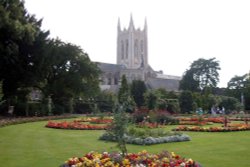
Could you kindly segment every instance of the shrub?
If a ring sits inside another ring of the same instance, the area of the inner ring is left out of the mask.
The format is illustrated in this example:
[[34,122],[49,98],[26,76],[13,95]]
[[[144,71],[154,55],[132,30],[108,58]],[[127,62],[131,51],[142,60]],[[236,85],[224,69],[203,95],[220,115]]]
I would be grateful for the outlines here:
[[[151,137],[153,136],[144,137],[146,136],[142,137],[136,136],[124,135],[124,140],[125,138],[126,143],[140,145],[150,145],[163,143],[176,142],[189,141],[191,140],[189,136],[185,134],[171,134],[173,135],[168,136],[170,135],[159,137]],[[113,135],[110,133],[105,133],[98,139],[102,140],[113,141],[117,141],[117,138]]]

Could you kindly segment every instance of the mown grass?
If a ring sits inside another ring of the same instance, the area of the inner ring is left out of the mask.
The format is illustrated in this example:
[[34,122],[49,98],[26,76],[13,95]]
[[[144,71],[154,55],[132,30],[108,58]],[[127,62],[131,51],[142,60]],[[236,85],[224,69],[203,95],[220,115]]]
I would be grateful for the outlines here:
[[[0,128],[0,166],[13,167],[57,167],[70,157],[75,156],[80,156],[92,150],[101,152],[104,151],[117,151],[116,144],[111,142],[106,142],[97,140],[104,131],[76,130],[66,130],[45,128],[44,126],[48,121],[44,121],[42,122],[28,123]],[[186,142],[170,143],[147,146],[127,145],[128,151],[131,152],[137,152],[144,149],[155,154],[164,150],[173,151],[187,158],[191,158],[201,163],[205,167],[225,167],[232,166],[236,167],[243,166],[249,166],[250,148],[250,131],[243,131],[239,132],[210,133],[206,132],[184,132],[192,137],[192,141]],[[169,126],[165,129],[170,129],[175,126]]]

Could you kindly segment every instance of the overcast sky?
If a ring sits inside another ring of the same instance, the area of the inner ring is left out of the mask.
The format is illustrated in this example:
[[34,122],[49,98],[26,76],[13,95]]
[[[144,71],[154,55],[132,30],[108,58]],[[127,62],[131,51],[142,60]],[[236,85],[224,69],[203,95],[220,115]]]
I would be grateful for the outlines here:
[[50,30],[51,37],[59,37],[62,41],[73,43],[82,47],[83,50],[89,54],[91,60],[96,61],[110,63],[116,63],[116,43],[118,18],[120,18],[121,26],[127,28],[129,24],[130,15],[132,12],[135,28],[143,28],[145,18],[147,19],[148,29],[148,56],[149,63],[154,70],[163,70],[164,74],[181,76],[188,69],[192,62],[200,58],[208,59],[214,57],[220,62],[220,80],[219,87],[226,87],[228,81],[236,75],[242,75],[248,73],[250,69],[250,0],[151,0],[25,0],[25,5],[29,13],[34,14],[39,18],[43,18],[43,30]]

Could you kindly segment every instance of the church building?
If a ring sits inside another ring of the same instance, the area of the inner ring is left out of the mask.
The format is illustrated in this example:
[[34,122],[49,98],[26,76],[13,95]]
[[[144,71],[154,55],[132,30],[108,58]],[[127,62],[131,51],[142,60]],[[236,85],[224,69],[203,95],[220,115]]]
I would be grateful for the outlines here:
[[117,64],[97,63],[102,72],[100,80],[101,80],[100,86],[102,90],[106,90],[114,92],[117,92],[119,88],[122,75],[126,76],[128,82],[130,83],[134,80],[141,80],[145,82],[146,86],[150,89],[164,88],[168,91],[178,91],[179,86],[179,82],[182,77],[176,76],[166,75],[161,72],[154,71],[151,67],[148,62],[148,49],[147,26],[147,22],[145,18],[144,28],[142,30],[139,28],[136,29],[134,25],[132,16],[131,15],[128,29],[121,29],[120,23],[120,19],[118,20],[117,31]]

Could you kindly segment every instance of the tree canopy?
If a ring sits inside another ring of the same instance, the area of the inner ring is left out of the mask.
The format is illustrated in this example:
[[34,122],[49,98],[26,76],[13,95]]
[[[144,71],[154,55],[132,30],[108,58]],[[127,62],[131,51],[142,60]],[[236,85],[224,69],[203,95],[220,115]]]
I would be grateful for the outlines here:
[[192,63],[189,70],[186,71],[182,79],[180,84],[180,88],[184,90],[188,90],[192,91],[199,90],[204,90],[204,88],[208,88],[206,87],[212,88],[216,87],[219,81],[219,75],[218,70],[220,70],[219,62],[215,60],[215,58],[206,59],[200,58]]
[[131,86],[131,95],[133,98],[137,106],[138,107],[139,107],[143,106],[145,102],[144,101],[144,94],[147,90],[146,86],[144,82],[140,80],[133,80]]
[[61,99],[64,98],[68,99],[78,96],[86,97],[92,96],[99,91],[99,83],[98,79],[100,71],[95,63],[91,62],[87,53],[84,52],[80,47],[70,43],[66,43],[58,39],[53,39],[49,38],[49,31],[45,31],[41,30],[42,19],[37,20],[34,15],[29,14],[25,8],[24,1],[18,0],[2,0],[0,3],[0,81],[2,86],[3,98],[9,101],[19,95],[18,91],[27,92],[22,94],[24,100],[32,87],[39,88],[45,96],[51,95],[54,103],[60,102],[62,104],[66,103]]

